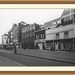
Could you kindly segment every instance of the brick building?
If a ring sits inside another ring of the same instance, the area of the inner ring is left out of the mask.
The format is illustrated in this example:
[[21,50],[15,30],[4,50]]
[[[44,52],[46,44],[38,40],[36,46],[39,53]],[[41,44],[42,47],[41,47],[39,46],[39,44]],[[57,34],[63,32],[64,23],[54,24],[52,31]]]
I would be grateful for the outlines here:
[[26,27],[22,29],[23,36],[22,40],[24,41],[23,44],[24,42],[23,47],[28,48],[34,48],[35,36],[35,31],[39,30],[40,28],[41,27],[37,24],[35,23],[30,25],[28,24],[29,25],[25,26]]
[[22,36],[22,28],[24,28],[25,24],[22,20],[20,23],[16,24],[15,23],[11,29],[11,41],[14,45],[15,44],[20,48],[21,48]]

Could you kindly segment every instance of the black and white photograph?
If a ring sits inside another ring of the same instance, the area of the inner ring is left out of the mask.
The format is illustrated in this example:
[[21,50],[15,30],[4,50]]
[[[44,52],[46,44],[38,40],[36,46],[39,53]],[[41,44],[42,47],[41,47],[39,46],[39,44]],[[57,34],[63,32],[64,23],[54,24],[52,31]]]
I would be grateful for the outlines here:
[[30,67],[37,66],[57,66],[75,66],[75,9],[73,8],[65,8],[61,9],[55,8],[57,9],[51,8],[37,8],[29,9],[31,8],[15,9],[11,9],[0,8],[0,66],[19,66],[19,67],[23,66],[27,67],[32,66]]

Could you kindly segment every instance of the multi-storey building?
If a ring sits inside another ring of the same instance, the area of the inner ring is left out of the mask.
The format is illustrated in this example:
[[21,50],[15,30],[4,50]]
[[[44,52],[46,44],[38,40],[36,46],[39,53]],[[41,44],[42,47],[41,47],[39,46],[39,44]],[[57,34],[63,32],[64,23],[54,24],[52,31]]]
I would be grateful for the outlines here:
[[11,36],[10,37],[12,45],[14,42],[14,31],[17,26],[17,24],[13,24],[12,28],[11,29]]
[[29,25],[25,26],[26,27],[22,29],[23,36],[22,40],[23,38],[24,44],[23,46],[26,48],[34,48],[35,37],[35,33],[34,32],[38,30],[39,28],[40,30],[40,26],[37,24],[35,23],[30,25],[28,24]]
[[21,41],[22,37],[22,28],[24,28],[25,24],[24,26],[25,23],[24,22],[20,22],[20,23],[17,24],[19,25],[16,24],[15,23],[11,29],[11,42],[15,44],[20,48],[21,48],[21,44],[22,40]]
[[2,34],[2,44],[4,45],[8,44],[7,37],[8,39],[8,34],[4,34],[3,36]]
[[21,48],[22,42],[22,28],[24,28],[26,24],[26,23],[22,21],[18,24],[17,29],[17,31],[18,43],[19,48]]
[[4,49],[8,43],[8,34],[4,34],[3,36],[2,34],[2,45]]
[[27,38],[26,40],[27,34],[27,26],[29,26],[29,24],[26,24],[24,28],[22,28],[22,42],[21,42],[23,50],[25,47],[26,49],[26,42]]
[[42,30],[35,31],[35,46],[36,48],[39,47],[37,48],[41,50],[45,49],[46,45],[45,36],[45,30],[46,29]]
[[64,10],[64,12],[62,14],[61,18],[61,22],[60,26],[55,28],[49,29],[46,30],[46,48],[49,48],[47,49],[51,48],[55,50],[75,50],[75,32],[74,34],[75,30],[75,19],[74,21],[75,17],[75,11],[74,13],[75,9],[68,9]]

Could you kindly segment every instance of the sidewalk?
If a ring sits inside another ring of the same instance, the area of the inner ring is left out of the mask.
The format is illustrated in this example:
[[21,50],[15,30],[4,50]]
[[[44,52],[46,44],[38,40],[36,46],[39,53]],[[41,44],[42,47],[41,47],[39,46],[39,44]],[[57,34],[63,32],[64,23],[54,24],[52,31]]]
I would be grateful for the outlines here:
[[75,52],[71,52],[63,51],[55,51],[41,50],[33,50],[35,49],[31,50],[33,49],[29,50],[27,49],[25,50],[19,49],[18,48],[17,53],[20,54],[33,57],[41,58],[50,60],[59,61],[66,62],[70,63],[75,64]]

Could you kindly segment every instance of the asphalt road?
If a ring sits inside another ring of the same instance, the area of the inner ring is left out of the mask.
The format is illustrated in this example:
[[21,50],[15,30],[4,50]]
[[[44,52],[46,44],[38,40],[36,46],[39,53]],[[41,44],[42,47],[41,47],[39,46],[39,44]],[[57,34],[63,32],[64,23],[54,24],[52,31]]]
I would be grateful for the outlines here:
[[19,63],[23,65],[24,66],[74,66],[75,64],[68,63],[64,62],[51,60],[45,59],[34,57],[29,56],[20,54],[14,54],[11,52],[7,53],[9,52],[0,52],[0,56],[2,56],[6,58],[10,59]]
[[0,56],[0,66],[21,66],[23,65],[19,63],[11,60],[7,58]]

